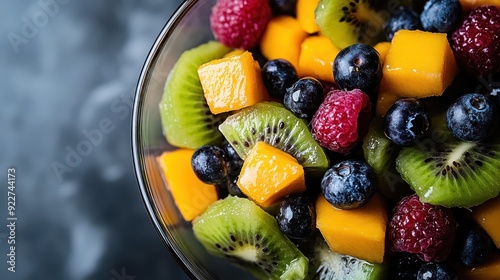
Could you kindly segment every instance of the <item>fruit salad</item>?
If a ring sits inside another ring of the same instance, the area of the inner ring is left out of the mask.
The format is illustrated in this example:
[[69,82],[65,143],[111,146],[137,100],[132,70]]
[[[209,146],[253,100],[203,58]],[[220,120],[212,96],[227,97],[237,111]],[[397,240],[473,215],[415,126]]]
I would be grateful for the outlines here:
[[248,271],[259,279],[500,279],[500,3],[496,0],[413,0],[392,2],[368,0],[219,0],[212,7],[210,19],[213,40],[184,51],[168,76],[159,106],[165,139],[177,150],[164,152],[157,160],[183,222],[191,224],[195,237],[208,252]]

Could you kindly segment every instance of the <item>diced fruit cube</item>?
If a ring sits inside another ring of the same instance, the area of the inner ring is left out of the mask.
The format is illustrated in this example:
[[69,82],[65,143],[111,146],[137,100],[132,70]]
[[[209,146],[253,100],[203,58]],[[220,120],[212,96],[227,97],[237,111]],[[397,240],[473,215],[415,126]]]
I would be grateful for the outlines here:
[[300,46],[303,41],[308,35],[302,28],[298,20],[290,16],[276,16],[268,24],[260,43],[260,48],[263,55],[269,60],[281,58],[289,61],[297,70],[299,65]]
[[352,256],[371,262],[378,263],[382,263],[384,257],[385,247],[385,237],[388,215],[382,198],[376,193],[368,202],[365,206],[350,210],[341,210],[334,207],[325,199],[323,195],[319,196],[316,202],[316,209],[317,217],[316,224],[332,251]]
[[315,10],[320,0],[297,0],[296,12],[297,18],[303,29],[305,31],[310,34],[318,32],[319,28],[316,22],[315,17]]
[[496,0],[459,0],[460,3],[463,11],[466,13],[481,6],[490,6],[488,5],[496,6],[500,8],[500,1]]
[[157,160],[163,172],[166,181],[175,203],[181,214],[186,221],[191,221],[202,213],[214,202],[219,199],[217,193],[215,186],[206,184],[200,181],[195,174],[191,167],[191,158],[194,152],[192,149],[179,149],[177,150],[163,153]]
[[237,110],[250,106],[264,100],[268,99],[267,91],[263,83],[259,63],[253,59],[251,52],[246,51],[239,55],[234,55],[211,61],[202,65],[198,69],[198,73],[204,94],[206,100],[211,112],[215,114]]
[[333,63],[336,56],[340,50],[334,46],[328,38],[324,36],[311,36],[302,41],[299,62],[299,67],[298,71],[303,77],[307,76],[311,76],[323,81],[334,82],[333,71]]
[[262,207],[268,207],[277,203],[288,194],[301,192],[305,190],[304,168],[299,164],[295,158],[287,153],[264,142],[258,142],[252,149],[245,160],[237,183],[243,193]]
[[376,115],[379,116],[383,117],[391,106],[398,100],[402,98],[402,97],[390,91],[389,90],[383,77],[382,79],[377,97],[376,111]]
[[373,47],[378,51],[380,58],[380,59],[383,63],[385,61],[387,54],[388,53],[391,46],[391,43],[389,42],[379,42]]
[[495,243],[496,247],[500,249],[500,196],[499,196],[486,202],[476,207],[472,207],[472,214],[476,222],[485,230]]
[[458,71],[452,50],[448,42],[446,34],[442,33],[434,33],[416,30],[400,30],[395,35],[385,61],[382,84],[385,84],[387,91],[403,97],[409,97],[420,98],[434,96],[440,96],[444,91],[452,82]]

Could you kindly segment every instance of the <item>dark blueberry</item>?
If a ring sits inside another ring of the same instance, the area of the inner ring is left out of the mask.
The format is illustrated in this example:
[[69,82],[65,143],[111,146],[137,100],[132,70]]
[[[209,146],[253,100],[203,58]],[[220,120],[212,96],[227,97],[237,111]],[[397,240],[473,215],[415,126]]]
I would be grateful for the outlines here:
[[218,198],[221,199],[223,199],[227,197],[229,193],[228,190],[228,184],[225,182],[217,184],[215,186]]
[[420,20],[423,28],[427,31],[445,33],[449,33],[454,31],[460,21],[462,14],[462,9],[459,0],[429,0],[425,5],[423,10],[420,16]]
[[388,274],[387,279],[408,280],[414,280],[417,278],[417,274],[419,269],[425,262],[419,259],[416,255],[409,253],[394,253],[390,255]]
[[417,274],[417,280],[457,280],[458,278],[457,273],[450,266],[445,263],[426,263],[421,266]]
[[230,169],[230,162],[227,155],[223,149],[216,146],[211,145],[207,145],[199,148],[195,151],[192,157],[191,164],[194,172],[200,180],[208,184],[217,184],[224,183],[229,173]]
[[341,50],[334,60],[333,71],[335,81],[340,88],[349,91],[355,89],[359,89],[372,96],[379,84],[382,77],[382,65],[379,54],[373,47],[365,44],[355,44]]
[[489,258],[493,251],[493,242],[490,236],[481,228],[476,226],[465,229],[458,234],[454,244],[457,251],[458,257],[463,264],[467,266],[474,266],[479,265],[485,262]]
[[384,131],[386,136],[397,145],[404,146],[409,146],[414,144],[418,141],[421,140],[428,134],[430,126],[430,120],[428,112],[425,106],[419,100],[412,98],[407,98],[405,99],[401,99],[395,102],[389,109],[386,114],[384,122]]
[[279,212],[277,218],[279,226],[282,232],[288,236],[295,239],[303,239],[311,235],[315,228],[316,218],[315,210],[313,204],[306,195],[298,194],[287,195],[280,205]]
[[323,100],[323,87],[321,83],[314,78],[308,77],[299,80],[290,87],[288,88],[286,93],[284,97],[284,103],[285,107],[295,114],[297,117],[309,120],[311,119]]
[[267,62],[262,68],[262,76],[264,84],[270,96],[274,98],[282,100],[286,92],[287,88],[293,85],[298,79],[296,71],[294,67],[291,63],[286,60],[282,59],[275,59]]
[[231,144],[227,143],[224,145],[224,149],[230,161],[230,170],[229,174],[234,177],[237,177],[240,173],[243,163],[243,161],[234,149]]
[[373,170],[366,162],[359,160],[346,160],[336,164],[326,171],[321,182],[321,190],[328,202],[337,208],[344,209],[353,209],[365,205],[375,192],[377,183],[377,177]]
[[498,109],[494,101],[484,95],[476,93],[470,93],[457,98],[449,107],[446,115],[447,125],[454,137],[466,141],[480,141],[485,139],[493,133],[496,127],[499,118]]
[[273,15],[286,15],[295,16],[296,10],[296,6],[297,0],[270,0],[270,5]]
[[236,177],[234,178],[230,178],[228,181],[227,189],[228,189],[229,194],[240,197],[245,198],[247,197],[241,190],[237,184],[237,182],[238,178]]
[[398,12],[390,17],[386,22],[384,28],[387,41],[391,41],[395,33],[400,30],[411,30],[422,29],[419,15],[410,8],[405,8],[401,7]]

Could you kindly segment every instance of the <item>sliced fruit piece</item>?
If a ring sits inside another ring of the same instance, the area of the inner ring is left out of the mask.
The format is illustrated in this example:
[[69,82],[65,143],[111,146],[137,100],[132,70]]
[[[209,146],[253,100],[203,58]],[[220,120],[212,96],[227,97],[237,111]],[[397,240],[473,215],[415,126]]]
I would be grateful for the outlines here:
[[470,268],[462,268],[462,270],[459,270],[460,274],[460,279],[467,280],[496,280],[500,279],[500,253],[496,252],[486,263]]
[[298,71],[303,77],[310,76],[323,81],[334,82],[333,69],[333,63],[336,56],[340,50],[332,44],[328,38],[324,36],[311,36],[302,41],[299,62],[299,67]]
[[332,251],[362,259],[369,262],[378,263],[382,263],[385,250],[385,235],[388,216],[386,208],[382,198],[376,193],[368,202],[365,206],[350,210],[341,210],[334,207],[325,199],[323,195],[319,196],[316,202],[316,208],[317,216],[316,225]]
[[466,13],[481,6],[490,6],[490,5],[499,7],[500,9],[500,1],[496,0],[459,0],[460,3],[463,11]]
[[227,258],[235,264],[247,269],[260,279],[302,279],[306,277],[309,263],[307,258],[299,251],[295,245],[282,234],[274,217],[267,213],[254,203],[247,199],[230,196],[215,203],[204,213],[193,221],[193,230],[196,237],[210,253],[220,257]]
[[312,34],[318,32],[319,28],[316,22],[315,17],[315,10],[320,0],[297,0],[296,9],[296,17],[305,32]]
[[316,21],[321,32],[332,41],[337,48],[342,49],[352,44],[361,43],[373,45],[384,39],[383,25],[384,23],[383,18],[373,9],[372,0],[363,1],[337,0],[320,0],[315,11]]
[[250,151],[244,162],[243,166],[238,178],[237,184],[243,193],[262,207],[268,207],[276,204],[282,200],[286,195],[293,193],[299,193],[305,191],[305,180],[303,167],[298,163],[296,159],[287,153],[264,142],[257,142]]
[[383,64],[384,63],[388,52],[391,46],[391,43],[389,42],[378,42],[374,47],[378,52],[381,60]]
[[208,207],[218,199],[217,191],[215,186],[206,184],[200,181],[191,168],[191,158],[194,152],[192,149],[179,149],[177,150],[163,153],[157,160],[163,172],[165,181],[166,181],[175,203],[181,214],[186,221],[191,221],[206,210]]
[[485,230],[495,243],[496,247],[500,249],[500,196],[496,197],[478,206],[471,209],[473,217],[478,224]]
[[211,114],[203,94],[197,71],[199,66],[214,59],[219,58],[230,51],[230,49],[215,41],[211,41],[183,53],[172,69],[167,78],[162,98],[159,105],[162,124],[164,133],[168,142],[172,145],[177,147],[194,149],[206,144],[216,144],[222,141],[222,136],[216,127],[223,121],[224,116],[215,116]]
[[457,74],[458,70],[454,56],[445,33],[435,33],[416,30],[399,30],[394,36],[388,53],[385,60],[382,82],[385,86],[387,91],[403,97],[409,97],[420,98],[434,96],[440,96],[451,83]]
[[219,127],[220,131],[242,159],[246,159],[251,149],[258,141],[262,141],[282,150],[295,157],[299,163],[303,166],[305,171],[322,174],[327,169],[329,162],[324,150],[319,146],[312,136],[304,120],[298,118],[280,104],[275,102],[261,102],[250,107],[243,109],[227,118]]
[[386,114],[388,110],[397,100],[402,99],[402,97],[393,92],[390,91],[383,77],[381,83],[379,87],[379,91],[377,97],[376,111],[376,115],[382,117]]
[[261,71],[258,62],[254,60],[250,52],[246,51],[241,54],[213,60],[198,67],[198,74],[203,90],[204,95],[211,112],[217,114],[241,109],[262,101],[268,99],[268,95],[262,79]]
[[290,16],[276,16],[269,22],[260,42],[260,48],[262,53],[268,60],[279,59],[284,59],[288,61],[298,70],[299,63],[300,46],[303,41],[308,35],[302,28],[298,20]]

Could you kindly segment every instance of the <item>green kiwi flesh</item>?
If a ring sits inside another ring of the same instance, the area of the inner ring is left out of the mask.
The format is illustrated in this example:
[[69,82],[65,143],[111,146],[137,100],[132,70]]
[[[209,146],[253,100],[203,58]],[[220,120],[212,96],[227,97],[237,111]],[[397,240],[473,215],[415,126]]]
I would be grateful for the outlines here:
[[350,45],[358,43],[373,45],[383,40],[383,29],[384,19],[373,9],[372,0],[320,0],[315,12],[315,18],[319,28],[324,35],[330,39],[337,48],[342,49]]
[[192,49],[185,51],[180,57],[169,74],[166,81],[162,98],[159,105],[163,131],[163,133],[170,144],[177,147],[188,148],[194,149],[206,144],[216,144],[221,142],[223,138],[217,127],[224,120],[225,115],[213,115],[210,111],[205,99],[203,93],[197,70],[199,66],[210,61],[221,57],[232,50],[217,42],[211,41]]
[[314,139],[305,122],[295,116],[281,104],[274,102],[262,102],[243,109],[227,118],[219,127],[219,129],[227,140],[233,147],[240,157],[244,160],[253,146],[259,141],[263,141],[290,154],[296,158],[299,163],[303,166],[305,171],[309,172],[322,174],[328,167],[329,161],[324,151]]
[[[499,133],[482,142],[467,142],[455,139],[447,129],[442,128],[443,118],[438,119],[434,118],[430,120],[434,128],[430,137],[422,141],[415,146],[403,148],[396,159],[396,168],[403,178],[417,194],[422,202],[449,207],[470,207],[478,205],[500,193],[500,137]],[[437,119],[441,124],[436,124]]]
[[211,254],[231,260],[235,264],[246,269],[259,279],[305,279],[308,271],[309,261],[301,252],[280,230],[275,218],[248,199],[231,196],[213,203],[202,215],[193,220],[193,228],[195,236],[207,250]]

